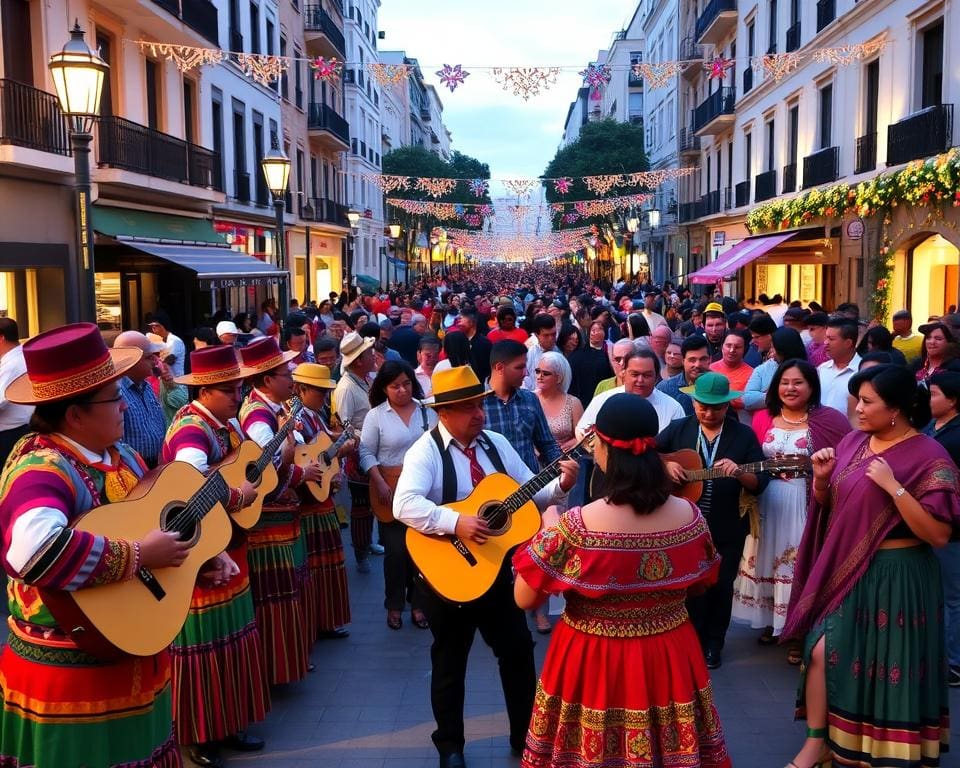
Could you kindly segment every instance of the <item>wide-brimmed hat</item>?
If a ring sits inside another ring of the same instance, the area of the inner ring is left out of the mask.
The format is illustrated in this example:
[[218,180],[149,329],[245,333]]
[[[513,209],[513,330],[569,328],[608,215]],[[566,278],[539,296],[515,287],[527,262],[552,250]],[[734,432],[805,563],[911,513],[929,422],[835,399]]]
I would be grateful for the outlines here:
[[250,375],[262,374],[267,373],[290,361],[300,353],[293,351],[282,352],[276,339],[268,336],[255,340],[240,349],[241,364],[250,370]]
[[96,325],[89,323],[78,323],[60,327],[40,334],[24,343],[22,349],[27,372],[10,383],[6,389],[6,399],[17,404],[36,404],[67,399],[94,391],[121,377],[142,358],[143,352],[138,348],[108,349]]
[[681,392],[687,394],[696,401],[708,405],[717,405],[729,402],[743,396],[743,391],[730,390],[730,383],[727,377],[719,373],[713,372],[707,372],[698,377],[694,385],[680,388]]
[[175,378],[176,383],[195,386],[208,386],[241,380],[257,372],[241,365],[236,348],[229,345],[216,345],[202,348],[191,352],[190,357],[191,373]]
[[331,378],[330,370],[327,366],[315,363],[300,363],[293,371],[293,381],[310,386],[326,389],[335,389],[338,383]]
[[342,368],[346,368],[375,343],[375,339],[371,337],[361,337],[359,333],[352,331],[344,335],[340,345],[340,352],[342,359]]
[[459,366],[435,372],[431,378],[433,396],[423,402],[431,407],[437,407],[475,399],[482,397],[491,392],[480,381],[470,366]]

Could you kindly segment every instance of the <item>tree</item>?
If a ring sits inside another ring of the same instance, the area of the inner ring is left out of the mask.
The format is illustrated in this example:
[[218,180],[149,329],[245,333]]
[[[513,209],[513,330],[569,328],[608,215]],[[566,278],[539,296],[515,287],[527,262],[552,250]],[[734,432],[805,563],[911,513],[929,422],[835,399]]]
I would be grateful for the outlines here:
[[[563,194],[557,192],[552,182],[545,182],[546,198],[549,203],[574,201],[601,197],[587,188],[579,177],[618,174],[629,174],[648,170],[649,166],[644,147],[643,125],[631,123],[619,123],[611,118],[585,124],[577,141],[558,150],[544,172],[544,178],[557,178],[568,177],[575,180],[567,193]],[[639,185],[618,185],[602,196],[610,197],[648,192],[649,188]],[[614,217],[604,216],[579,219],[574,226],[611,224]],[[563,225],[562,214],[552,213],[553,229],[561,229]]]

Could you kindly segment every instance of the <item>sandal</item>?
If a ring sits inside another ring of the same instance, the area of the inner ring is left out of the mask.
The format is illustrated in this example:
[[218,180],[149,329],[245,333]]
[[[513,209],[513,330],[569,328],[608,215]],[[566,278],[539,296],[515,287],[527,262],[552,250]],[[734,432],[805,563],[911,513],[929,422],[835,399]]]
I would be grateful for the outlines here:
[[787,659],[788,664],[795,666],[802,664],[804,659],[802,648],[794,646],[788,650]]
[[758,644],[765,646],[775,645],[779,640],[774,636],[772,627],[768,627],[757,639]]
[[402,626],[402,614],[398,611],[388,611],[386,623],[388,627],[393,630],[400,630]]
[[429,622],[421,610],[413,610],[411,616],[413,625],[420,629],[429,629]]
[[539,634],[546,635],[551,633],[553,628],[548,617],[541,615],[536,615],[536,630]]

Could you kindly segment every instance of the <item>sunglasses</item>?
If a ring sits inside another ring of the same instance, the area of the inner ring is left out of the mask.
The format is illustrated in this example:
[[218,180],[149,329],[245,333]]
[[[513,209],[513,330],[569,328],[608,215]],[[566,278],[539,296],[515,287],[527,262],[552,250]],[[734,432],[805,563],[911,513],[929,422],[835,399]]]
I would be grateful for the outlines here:
[[536,376],[550,376],[554,375],[553,371],[542,369],[537,368],[534,372]]

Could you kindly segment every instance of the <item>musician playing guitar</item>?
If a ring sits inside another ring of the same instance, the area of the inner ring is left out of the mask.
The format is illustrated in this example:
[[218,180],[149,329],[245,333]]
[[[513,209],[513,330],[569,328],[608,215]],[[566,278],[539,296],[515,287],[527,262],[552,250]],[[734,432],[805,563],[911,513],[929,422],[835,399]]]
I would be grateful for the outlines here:
[[[263,740],[246,733],[247,725],[263,720],[269,707],[270,695],[263,660],[263,644],[256,622],[249,577],[246,533],[235,524],[230,548],[218,558],[222,571],[195,588],[186,624],[171,646],[174,683],[174,710],[179,744],[188,749],[192,761],[199,766],[220,766],[219,743],[245,752],[264,748]],[[212,346],[190,353],[191,373],[176,379],[177,383],[193,386],[194,399],[174,415],[161,449],[161,464],[182,460],[206,475],[245,439],[236,418],[242,397],[241,386],[245,374],[234,346]],[[251,482],[245,480],[241,487],[231,489],[226,512],[236,512],[254,501],[258,492]],[[219,689],[223,706],[209,707],[210,690]]]
[[[665,453],[686,449],[695,450],[701,455],[705,468],[723,469],[725,477],[706,481],[698,504],[709,525],[711,535],[722,559],[717,583],[700,596],[688,598],[688,611],[704,648],[708,668],[717,669],[722,663],[722,651],[731,616],[734,585],[749,524],[748,519],[740,514],[740,496],[743,489],[754,494],[761,493],[769,481],[769,475],[740,472],[737,465],[762,461],[764,457],[758,439],[752,430],[735,419],[726,419],[730,402],[741,396],[742,392],[731,390],[727,378],[718,373],[710,372],[699,376],[693,386],[681,388],[693,399],[694,414],[671,422],[657,437],[658,450]],[[666,466],[671,478],[680,485],[684,482],[684,470],[679,464],[667,461]]]
[[[394,516],[424,534],[452,535],[482,543],[492,534],[485,521],[478,516],[460,515],[444,504],[465,498],[485,475],[501,471],[523,484],[534,475],[503,435],[483,430],[485,416],[482,399],[488,392],[471,369],[465,366],[437,372],[432,376],[433,400],[426,403],[437,410],[439,425],[423,435],[408,449],[394,498]],[[459,605],[446,601],[424,583],[423,608],[433,633],[431,697],[437,728],[431,736],[440,755],[440,768],[464,767],[464,682],[469,652],[477,628],[498,659],[510,726],[510,745],[518,755],[522,751],[533,704],[536,680],[532,638],[523,612],[515,605],[509,558],[503,563],[495,584],[479,599]],[[542,489],[533,499],[541,510],[561,500],[576,482],[577,462],[563,461],[561,476]]]
[[0,482],[0,524],[3,564],[10,578],[10,632],[0,655],[1,696],[7,704],[0,713],[0,762],[19,765],[65,765],[112,766],[138,764],[172,768],[182,765],[172,726],[169,653],[165,651],[150,657],[124,656],[111,662],[97,661],[78,648],[44,603],[41,592],[75,591],[134,578],[139,566],[155,569],[181,565],[188,556],[189,544],[177,540],[177,534],[154,530],[141,541],[126,541],[74,530],[69,526],[91,509],[123,500],[147,470],[141,458],[122,442],[125,406],[117,380],[141,359],[141,349],[107,349],[95,324],[81,323],[47,331],[22,345],[27,372],[9,385],[5,394],[10,402],[37,406],[29,433],[13,449]]

